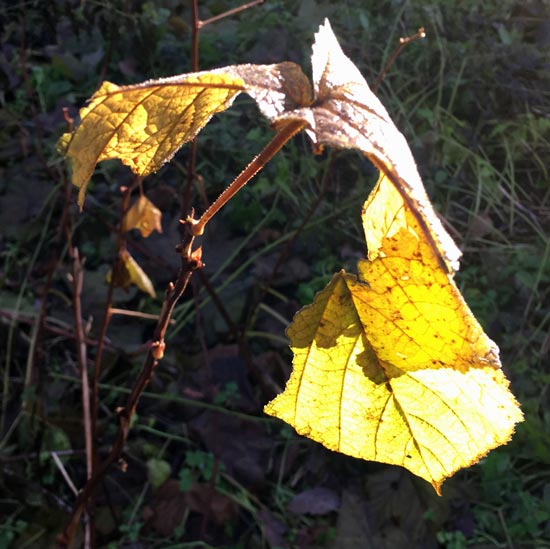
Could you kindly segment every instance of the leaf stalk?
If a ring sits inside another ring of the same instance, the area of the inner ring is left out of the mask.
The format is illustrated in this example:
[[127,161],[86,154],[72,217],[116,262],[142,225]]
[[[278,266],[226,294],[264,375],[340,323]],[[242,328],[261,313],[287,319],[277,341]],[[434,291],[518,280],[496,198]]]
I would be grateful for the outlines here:
[[235,179],[219,196],[197,221],[190,218],[186,220],[192,224],[192,230],[195,235],[199,235],[203,234],[205,226],[220,209],[253,177],[261,170],[286,143],[306,126],[306,122],[302,120],[293,120],[281,126],[275,136]]

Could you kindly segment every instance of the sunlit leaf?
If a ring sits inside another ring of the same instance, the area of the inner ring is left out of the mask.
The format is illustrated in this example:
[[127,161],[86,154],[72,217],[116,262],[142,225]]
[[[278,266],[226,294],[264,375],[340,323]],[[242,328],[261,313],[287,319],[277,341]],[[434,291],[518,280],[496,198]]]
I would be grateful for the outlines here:
[[[97,162],[109,158],[118,158],[138,175],[153,173],[185,143],[194,137],[213,115],[228,108],[240,91],[250,94],[276,129],[296,119],[306,124],[306,130],[318,150],[324,146],[358,149],[368,156],[383,175],[364,206],[363,219],[369,258],[359,262],[359,277],[340,272],[310,306],[298,314],[288,331],[294,353],[294,370],[283,394],[266,406],[266,412],[289,422],[297,431],[331,448],[357,457],[401,465],[430,482],[439,493],[443,480],[508,440],[522,414],[501,371],[497,346],[487,337],[465,303],[453,280],[461,253],[444,228],[426,194],[408,144],[353,63],[343,53],[327,20],[317,33],[312,59],[314,91],[298,66],[290,62],[273,65],[241,65],[122,87],[105,82],[80,114],[81,122],[71,136],[64,135],[58,144],[72,163],[73,183],[80,187],[79,203],[82,207],[86,185]],[[153,285],[126,251],[114,284],[126,287],[133,283],[154,296]],[[139,211],[134,219],[126,218],[127,227],[141,224]]]
[[137,85],[119,87],[106,81],[91,98],[89,104],[80,110],[80,122],[72,136],[65,134],[58,143],[58,147],[70,161],[72,168],[72,183],[80,188],[78,202],[82,208],[87,184],[97,163],[107,159],[119,159],[135,173],[142,176],[156,172],[184,143],[193,139],[215,114],[227,110],[239,93],[245,91],[253,97],[264,114],[273,120],[286,111],[309,104],[311,100],[311,86],[299,67],[289,61],[275,65],[247,65],[231,66],[207,72],[185,74],[169,78],[148,81]]
[[146,196],[140,195],[138,199],[127,212],[123,218],[122,227],[122,231],[128,231],[132,229],[138,229],[145,239],[155,230],[162,234],[162,228],[161,224],[162,214]]
[[497,347],[485,334],[464,301],[451,276],[441,265],[437,251],[425,236],[425,229],[387,177],[382,177],[366,202],[363,217],[370,259],[359,261],[359,277],[338,272],[310,306],[298,313],[288,330],[294,356],[293,371],[284,392],[265,407],[265,412],[289,423],[300,433],[334,450],[360,458],[403,466],[432,484],[439,494],[442,481],[461,468],[475,463],[491,449],[508,441],[522,415],[501,370]]
[[117,264],[118,267],[114,273],[109,272],[107,276],[108,282],[113,276],[113,283],[115,287],[120,287],[127,290],[131,285],[135,285],[142,291],[154,298],[156,294],[152,282],[127,250],[123,250],[120,254],[120,260]]
[[92,97],[89,104],[80,111],[80,123],[68,145],[66,155],[72,162],[72,183],[80,187],[79,206],[83,203],[86,186],[96,164],[105,159],[118,158],[138,175],[146,175],[157,171],[187,141],[193,138],[214,114],[228,108],[237,94],[243,90],[243,80],[209,73],[151,81],[135,86],[121,87],[106,81]]

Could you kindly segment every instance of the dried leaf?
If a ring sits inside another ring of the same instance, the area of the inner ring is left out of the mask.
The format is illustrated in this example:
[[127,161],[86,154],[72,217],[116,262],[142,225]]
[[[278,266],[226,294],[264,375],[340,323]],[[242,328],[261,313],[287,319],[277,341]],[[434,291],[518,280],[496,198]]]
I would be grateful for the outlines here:
[[152,282],[127,250],[123,250],[120,254],[120,262],[118,262],[118,268],[113,275],[111,272],[108,273],[107,278],[108,282],[112,276],[114,276],[113,282],[115,287],[121,287],[127,290],[133,283],[141,290],[154,298],[156,295]]
[[140,195],[138,199],[127,212],[123,219],[122,226],[122,230],[126,232],[132,229],[139,229],[143,237],[146,238],[155,230],[162,234],[162,227],[161,223],[162,215],[161,211],[144,195]]

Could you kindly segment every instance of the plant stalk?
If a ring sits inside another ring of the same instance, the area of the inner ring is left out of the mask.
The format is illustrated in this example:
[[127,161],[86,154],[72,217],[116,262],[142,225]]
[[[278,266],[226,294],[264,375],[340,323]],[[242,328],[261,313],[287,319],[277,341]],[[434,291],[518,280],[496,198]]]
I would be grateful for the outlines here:
[[204,231],[204,227],[221,208],[259,171],[264,167],[269,160],[294,136],[306,126],[306,122],[301,120],[292,120],[281,127],[275,136],[222,193],[197,221],[191,219],[194,235],[201,235]]

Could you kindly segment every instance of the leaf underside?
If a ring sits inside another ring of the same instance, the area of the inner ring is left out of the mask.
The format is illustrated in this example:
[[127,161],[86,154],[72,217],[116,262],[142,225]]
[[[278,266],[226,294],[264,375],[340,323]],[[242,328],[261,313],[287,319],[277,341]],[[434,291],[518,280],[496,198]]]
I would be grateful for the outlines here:
[[380,180],[364,205],[362,217],[369,258],[358,262],[359,277],[340,272],[318,296],[313,304],[298,313],[287,331],[294,355],[293,370],[284,392],[267,404],[263,411],[286,421],[302,434],[330,448],[359,458],[402,466],[431,483],[439,495],[444,479],[479,460],[489,450],[507,442],[523,415],[500,368],[497,346],[487,337],[467,306],[453,280],[461,253],[442,225],[427,196],[407,142],[353,63],[344,55],[327,21],[317,34],[312,57],[315,99],[311,108],[301,108],[285,116],[308,120],[308,133],[316,145],[360,149],[381,170]]

